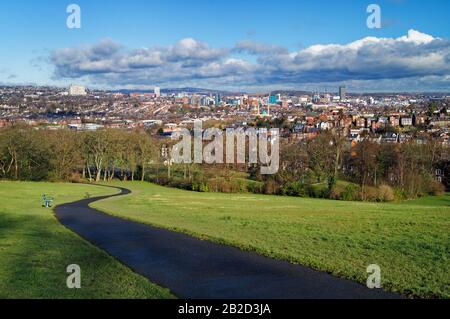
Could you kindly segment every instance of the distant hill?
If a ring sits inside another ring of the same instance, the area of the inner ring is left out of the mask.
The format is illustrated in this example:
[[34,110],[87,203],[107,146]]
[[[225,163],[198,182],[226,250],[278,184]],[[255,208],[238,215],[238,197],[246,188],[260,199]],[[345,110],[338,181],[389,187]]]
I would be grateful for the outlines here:
[[275,95],[277,94],[293,96],[310,95],[313,93],[309,91],[291,90],[274,90],[276,91],[272,91],[271,94]]
[[[182,88],[167,88],[161,89],[161,93],[168,94],[186,93],[195,94],[193,93],[202,94],[214,94],[218,93],[224,95],[230,95],[237,94],[237,92],[233,92],[222,90],[216,90],[200,88],[186,87]],[[115,90],[111,92],[120,93],[126,94],[135,93],[152,93],[155,91],[151,90],[135,90],[125,89],[121,89],[119,90]],[[239,92],[239,94],[245,93],[243,92]]]

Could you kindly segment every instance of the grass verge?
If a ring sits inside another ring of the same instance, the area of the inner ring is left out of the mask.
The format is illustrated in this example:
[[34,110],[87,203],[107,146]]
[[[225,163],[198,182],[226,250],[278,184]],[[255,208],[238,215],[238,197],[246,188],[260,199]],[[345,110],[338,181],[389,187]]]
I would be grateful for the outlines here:
[[[106,253],[92,245],[61,225],[56,219],[52,210],[41,207],[41,195],[45,193],[54,196],[56,205],[83,199],[88,194],[92,196],[113,194],[116,190],[98,186],[75,184],[14,182],[0,182],[0,298],[51,298],[74,298],[78,299],[91,298],[171,298],[169,291],[151,283],[145,278],[137,274]],[[66,267],[71,264],[78,264],[81,268],[81,289],[68,289],[66,285],[67,274]]]
[[421,199],[414,201],[387,204],[337,201],[314,199],[243,194],[197,193],[162,187],[148,183],[132,182],[120,183],[116,184],[131,189],[133,193],[127,196],[94,203],[93,207],[114,215],[149,224],[182,232],[201,238],[238,247],[331,273],[337,276],[365,283],[367,278],[366,267],[371,264],[377,264],[381,267],[383,288],[413,297],[429,297],[450,298],[449,286],[450,210],[450,195]]

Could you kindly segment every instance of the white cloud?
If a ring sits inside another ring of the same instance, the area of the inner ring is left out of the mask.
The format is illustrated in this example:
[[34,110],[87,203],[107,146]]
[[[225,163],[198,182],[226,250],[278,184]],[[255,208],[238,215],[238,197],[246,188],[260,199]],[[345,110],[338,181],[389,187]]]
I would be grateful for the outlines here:
[[435,38],[432,36],[412,29],[408,31],[408,35],[407,36],[403,36],[397,39],[397,40],[407,42],[412,42],[416,44],[424,44],[432,42]]
[[[171,85],[177,83],[192,83],[208,85],[214,84],[224,87],[264,87],[272,85],[301,86],[310,83],[330,83],[350,81],[366,82],[381,81],[386,84],[390,81],[405,79],[426,79],[433,81],[450,75],[450,41],[409,29],[408,35],[396,38],[384,38],[368,37],[346,44],[319,44],[294,52],[282,47],[250,41],[241,41],[232,48],[212,48],[206,43],[190,38],[183,39],[168,47],[157,47],[128,50],[108,39],[91,46],[74,48],[65,48],[53,51],[50,60],[55,68],[55,76],[59,78],[76,78],[85,77],[96,83],[102,83],[109,86],[134,85],[142,85],[156,83]],[[423,85],[423,81],[409,81],[417,85]],[[252,59],[247,56],[252,54],[256,59]]]

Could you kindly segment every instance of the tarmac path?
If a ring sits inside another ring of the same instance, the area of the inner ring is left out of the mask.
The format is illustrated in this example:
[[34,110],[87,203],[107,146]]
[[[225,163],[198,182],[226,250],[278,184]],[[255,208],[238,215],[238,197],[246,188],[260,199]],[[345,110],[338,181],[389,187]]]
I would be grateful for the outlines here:
[[358,283],[335,277],[325,272],[316,271],[306,267],[266,257],[232,247],[198,239],[184,234],[139,223],[106,214],[89,207],[89,204],[102,199],[130,194],[131,190],[120,188],[121,194],[91,198],[57,206],[54,212],[61,223],[87,240],[116,258],[134,271],[146,277],[152,282],[169,289],[177,297],[189,299],[344,299],[402,298],[401,296],[378,289],[370,289]]

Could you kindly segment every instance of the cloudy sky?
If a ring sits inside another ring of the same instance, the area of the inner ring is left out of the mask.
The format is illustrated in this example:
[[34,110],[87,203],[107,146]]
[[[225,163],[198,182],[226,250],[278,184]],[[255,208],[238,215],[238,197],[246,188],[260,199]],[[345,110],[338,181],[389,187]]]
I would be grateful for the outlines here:
[[[199,0],[181,1],[94,0],[86,1],[41,0],[38,7],[35,1],[19,0],[0,3],[0,84],[29,84],[65,86],[71,83],[80,83],[91,87],[112,89],[123,88],[150,89],[156,85],[163,87],[195,87],[249,91],[263,91],[282,88],[335,91],[339,85],[347,85],[350,91],[450,91],[450,30],[447,15],[450,10],[450,0],[391,0],[381,1],[343,0],[339,1],[297,0],[258,1],[254,0],[238,1]],[[66,25],[66,6],[75,2],[81,7],[81,29],[69,29]],[[382,29],[369,29],[365,23],[370,14],[365,11],[370,3],[377,3],[381,8]]]

